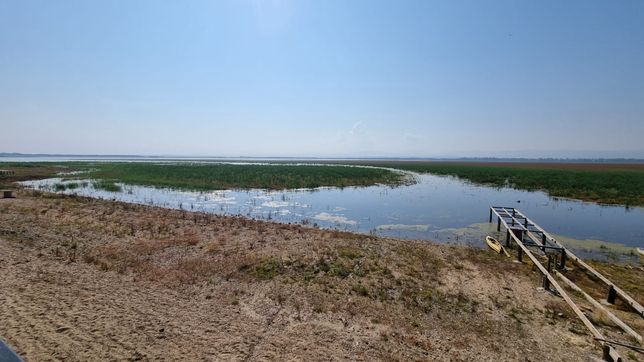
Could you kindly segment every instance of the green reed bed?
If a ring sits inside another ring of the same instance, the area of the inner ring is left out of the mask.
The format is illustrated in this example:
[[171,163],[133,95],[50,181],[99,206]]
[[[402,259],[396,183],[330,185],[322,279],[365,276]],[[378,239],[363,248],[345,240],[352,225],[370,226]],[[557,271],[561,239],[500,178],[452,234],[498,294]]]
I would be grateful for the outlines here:
[[253,188],[278,189],[314,188],[324,186],[346,187],[351,186],[367,186],[377,184],[396,185],[405,182],[405,176],[388,170],[340,166],[314,165],[266,165],[244,164],[196,163],[150,163],[136,162],[134,163],[106,163],[90,165],[95,170],[89,174],[91,178],[128,184],[194,190],[247,189]]
[[467,164],[436,162],[385,162],[376,165],[423,173],[430,173],[440,175],[451,175],[478,184],[500,187],[506,186],[530,191],[542,190],[555,197],[562,197],[609,204],[617,204],[637,206],[644,206],[644,167],[607,167],[595,167],[580,167],[574,164],[567,168],[565,164],[555,164],[551,165],[518,163],[514,165],[506,164],[502,166],[482,163],[476,164]]

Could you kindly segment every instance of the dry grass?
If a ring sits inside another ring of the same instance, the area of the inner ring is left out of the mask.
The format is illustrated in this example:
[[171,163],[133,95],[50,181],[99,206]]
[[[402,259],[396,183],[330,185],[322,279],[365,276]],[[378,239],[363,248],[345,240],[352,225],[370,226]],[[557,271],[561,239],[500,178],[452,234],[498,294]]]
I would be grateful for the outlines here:
[[[364,359],[419,359],[470,360],[476,358],[514,360],[529,356],[523,350],[489,347],[489,338],[501,339],[516,345],[528,340],[547,341],[547,346],[531,346],[530,356],[549,356],[553,349],[572,360],[593,350],[590,340],[567,330],[576,323],[572,318],[551,325],[541,322],[551,309],[556,316],[566,310],[561,305],[551,304],[555,297],[536,291],[540,278],[528,266],[512,263],[506,258],[482,250],[417,241],[403,241],[293,225],[274,224],[237,217],[225,217],[82,198],[45,195],[21,190],[19,198],[0,205],[0,238],[54,262],[72,266],[89,265],[105,274],[154,290],[160,286],[218,303],[216,308],[232,308],[266,322],[263,339],[277,334],[286,338],[285,345],[302,343],[323,348],[325,357],[342,359],[360,356]],[[273,356],[304,358],[306,351],[284,349]],[[285,324],[297,325],[298,334],[292,335],[278,329]],[[319,335],[330,335],[326,341],[317,341]],[[237,333],[250,333],[242,325]]]

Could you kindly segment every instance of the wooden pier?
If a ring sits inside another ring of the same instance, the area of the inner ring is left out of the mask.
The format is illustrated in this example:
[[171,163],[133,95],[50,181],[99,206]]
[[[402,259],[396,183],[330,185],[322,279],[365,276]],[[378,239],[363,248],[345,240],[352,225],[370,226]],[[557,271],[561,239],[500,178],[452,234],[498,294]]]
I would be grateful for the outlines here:
[[[526,255],[543,275],[543,286],[545,290],[551,290],[551,286],[565,300],[597,341],[601,344],[603,351],[603,356],[606,361],[622,361],[614,346],[622,344],[609,342],[579,308],[557,281],[555,275],[570,288],[583,296],[593,307],[602,311],[619,327],[642,344],[642,336],[631,328],[565,276],[559,270],[565,270],[567,261],[576,264],[594,276],[607,286],[607,302],[614,305],[616,297],[620,298],[637,313],[640,317],[644,317],[644,308],[624,291],[600,273],[587,264],[558,242],[548,233],[516,208],[492,206],[489,213],[489,223],[493,222],[494,216],[497,216],[497,231],[501,231],[502,225],[506,231],[506,246],[510,246],[514,242],[518,247],[518,258],[521,262]],[[533,252],[533,251],[543,256],[547,261],[545,267]]]

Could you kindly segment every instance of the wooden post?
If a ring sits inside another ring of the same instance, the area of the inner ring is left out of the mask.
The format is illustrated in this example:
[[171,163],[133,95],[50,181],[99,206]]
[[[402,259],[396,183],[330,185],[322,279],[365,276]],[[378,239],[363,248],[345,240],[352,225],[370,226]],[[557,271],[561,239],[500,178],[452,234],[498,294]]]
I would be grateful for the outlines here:
[[565,269],[566,261],[566,254],[565,249],[562,248],[561,251],[560,262],[558,268],[559,269],[561,270]]
[[616,295],[616,291],[612,285],[611,285],[609,289],[607,300],[607,302],[611,304],[615,304]]
[[[547,291],[549,291],[550,287],[550,282],[546,275],[544,275],[543,282],[543,288]],[[551,257],[549,254],[548,256],[547,271],[550,272],[551,270]]]
[[519,248],[518,253],[518,261],[521,262],[522,262],[523,254],[523,252],[521,248]]
[[510,230],[508,230],[510,229],[506,230],[506,247],[509,247],[510,243]]
[[492,208],[490,208],[489,215],[489,223],[492,223],[493,216],[493,212]]
[[500,231],[501,223],[501,219],[499,215],[497,223],[497,231]]

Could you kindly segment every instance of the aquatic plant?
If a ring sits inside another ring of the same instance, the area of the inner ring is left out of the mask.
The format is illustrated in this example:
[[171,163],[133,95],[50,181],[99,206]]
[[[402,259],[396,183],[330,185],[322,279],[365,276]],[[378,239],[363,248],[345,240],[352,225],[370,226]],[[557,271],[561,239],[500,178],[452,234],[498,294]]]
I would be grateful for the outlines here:
[[104,180],[97,180],[99,181],[94,181],[92,184],[93,187],[98,190],[102,190],[112,192],[118,192],[122,191],[122,187],[121,186],[116,184],[112,181]]
[[178,163],[174,164],[160,163],[107,163],[92,166],[97,169],[90,174],[92,178],[104,180],[116,180],[127,184],[166,187],[189,190],[252,189],[250,188],[280,189],[314,188],[324,186],[366,186],[378,184],[399,184],[405,181],[405,177],[399,173],[382,169],[352,167],[333,165],[289,165],[285,164],[273,165],[204,163]]
[[644,206],[644,164],[573,164],[559,163],[547,164],[529,163],[503,164],[435,162],[381,162],[368,164],[388,167],[422,173],[430,173],[440,175],[451,175],[478,184],[500,187],[511,187],[530,191],[545,190],[550,196],[571,198],[602,203]]

